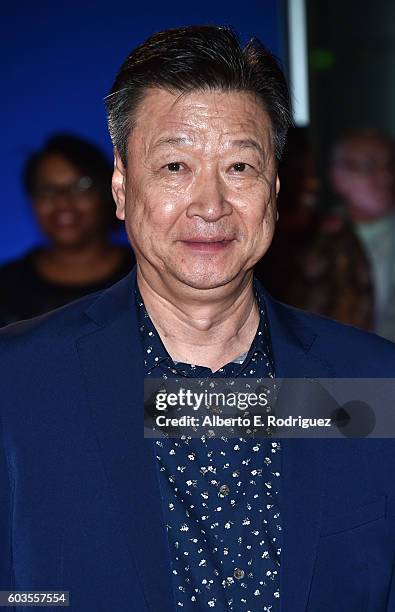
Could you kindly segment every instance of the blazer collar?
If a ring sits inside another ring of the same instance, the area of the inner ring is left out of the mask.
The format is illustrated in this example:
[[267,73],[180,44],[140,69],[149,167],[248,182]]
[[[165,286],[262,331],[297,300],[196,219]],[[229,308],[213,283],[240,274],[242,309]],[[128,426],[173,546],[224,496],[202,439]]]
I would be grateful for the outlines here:
[[[135,297],[136,269],[128,276],[101,294],[85,313],[97,325],[97,331],[81,338],[77,343],[86,382],[88,400],[108,479],[122,522],[124,531],[146,599],[148,610],[168,612],[174,609],[170,560],[155,461],[155,442],[143,438],[143,361],[137,327]],[[322,487],[324,472],[324,440],[289,440],[283,439],[282,443],[282,499],[283,545],[281,571],[281,598],[283,609],[301,612],[306,608],[320,528]],[[318,336],[305,321],[306,316],[275,301],[265,292],[266,305],[277,377],[329,377],[333,374],[323,358],[312,350]]]
[[[277,377],[323,377],[333,375],[333,370],[330,364],[325,362],[325,357],[314,350],[317,337],[317,333],[310,327],[306,313],[285,305],[273,299],[256,279],[256,281],[264,297],[276,368]],[[126,316],[132,326],[136,325],[135,293],[136,283],[136,266],[132,271],[123,279],[100,294],[96,300],[86,309],[86,315],[100,327]]]
[[312,327],[307,313],[281,303],[272,298],[264,289],[264,293],[271,337],[277,378],[322,378],[334,376],[335,372],[331,364],[325,360],[325,356],[319,350],[319,335]]

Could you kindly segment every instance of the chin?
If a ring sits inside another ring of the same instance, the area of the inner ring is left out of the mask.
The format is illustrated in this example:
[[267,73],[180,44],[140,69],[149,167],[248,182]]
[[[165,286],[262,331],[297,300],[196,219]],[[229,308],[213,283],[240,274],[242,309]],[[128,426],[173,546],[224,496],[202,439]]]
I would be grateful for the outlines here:
[[171,271],[171,274],[180,282],[194,289],[207,290],[224,286],[236,278],[241,273],[240,269],[234,270],[228,268],[227,270],[211,269],[207,265],[205,269],[195,270],[192,269],[186,270],[178,268]]
[[74,236],[69,238],[63,236],[61,237],[58,236],[52,240],[53,244],[60,248],[76,248],[80,246],[81,244],[81,240],[75,238]]

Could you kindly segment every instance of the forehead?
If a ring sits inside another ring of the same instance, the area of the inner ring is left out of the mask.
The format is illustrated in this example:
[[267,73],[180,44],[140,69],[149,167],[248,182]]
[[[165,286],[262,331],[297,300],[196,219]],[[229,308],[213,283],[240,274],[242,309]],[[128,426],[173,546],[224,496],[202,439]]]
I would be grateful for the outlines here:
[[130,139],[135,144],[144,142],[148,147],[168,136],[185,134],[192,142],[204,140],[225,142],[227,138],[254,138],[267,148],[271,142],[271,121],[261,102],[254,95],[247,92],[197,91],[185,94],[171,93],[162,89],[149,89],[138,106]]
[[350,139],[341,145],[340,150],[340,158],[346,158],[361,159],[377,157],[382,158],[390,158],[392,153],[390,144],[387,142],[377,137],[363,136],[355,137]]
[[59,181],[68,179],[73,180],[80,177],[80,172],[64,157],[60,154],[56,153],[52,153],[45,155],[39,160],[36,168],[35,179],[39,181]]

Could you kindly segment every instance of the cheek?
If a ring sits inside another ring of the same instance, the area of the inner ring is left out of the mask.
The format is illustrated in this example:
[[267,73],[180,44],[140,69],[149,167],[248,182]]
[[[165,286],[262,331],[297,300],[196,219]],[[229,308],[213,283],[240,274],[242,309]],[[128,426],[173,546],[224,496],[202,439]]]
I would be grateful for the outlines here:
[[342,195],[347,195],[352,194],[354,190],[357,190],[364,187],[363,182],[364,184],[363,177],[357,174],[345,173],[339,172],[337,176],[337,187]]
[[276,214],[277,210],[275,200],[272,200],[266,205],[264,214],[259,216],[259,219],[256,220],[256,231],[255,235],[259,238],[261,238],[266,241],[266,240],[271,239],[274,233],[276,222]]
[[271,239],[274,233],[277,220],[277,210],[276,199],[274,198],[269,205],[267,210],[267,214],[264,221],[264,230],[266,234]]
[[104,203],[102,203],[99,197],[91,196],[93,197],[82,198],[76,205],[76,210],[86,218],[93,222],[100,222],[104,217]]
[[249,234],[258,234],[267,233],[267,226],[271,227],[275,221],[275,197],[271,196],[267,189],[259,189],[250,194],[248,198],[244,197],[234,203],[242,222]]
[[39,207],[37,208],[33,208],[33,213],[36,220],[40,225],[44,225],[46,224],[49,217],[49,211],[45,210],[45,208],[43,207]]
[[275,229],[276,221],[276,205],[275,199],[265,203],[264,207],[263,207],[256,212],[255,216],[250,218],[248,248],[255,260],[260,259],[268,249],[272,241]]
[[129,230],[138,240],[142,239],[146,240],[152,237],[152,241],[158,243],[158,239],[159,235],[163,235],[170,231],[184,209],[182,205],[182,201],[172,193],[168,193],[165,189],[160,190],[146,186],[128,194],[126,210],[126,223]]

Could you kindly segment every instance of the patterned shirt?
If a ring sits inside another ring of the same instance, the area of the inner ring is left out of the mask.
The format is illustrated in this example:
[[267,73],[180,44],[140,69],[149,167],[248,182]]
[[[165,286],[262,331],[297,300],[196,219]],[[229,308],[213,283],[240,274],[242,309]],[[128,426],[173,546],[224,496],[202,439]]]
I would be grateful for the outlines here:
[[[156,440],[156,459],[169,547],[176,607],[185,611],[210,610],[241,612],[274,612],[279,609],[279,575],[281,544],[281,527],[279,507],[279,493],[281,462],[280,443],[267,438],[210,438],[206,435],[198,439],[183,435],[179,438],[162,438]],[[207,367],[173,361],[167,351],[146,310],[140,292],[136,287],[136,302],[140,333],[144,352],[145,375],[165,379],[183,376],[202,378],[255,378],[274,377],[274,368],[262,290],[257,282],[254,287],[260,314],[260,323],[249,351],[233,362],[227,364],[214,373]]]

